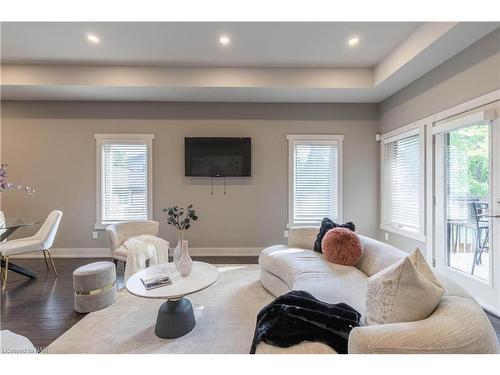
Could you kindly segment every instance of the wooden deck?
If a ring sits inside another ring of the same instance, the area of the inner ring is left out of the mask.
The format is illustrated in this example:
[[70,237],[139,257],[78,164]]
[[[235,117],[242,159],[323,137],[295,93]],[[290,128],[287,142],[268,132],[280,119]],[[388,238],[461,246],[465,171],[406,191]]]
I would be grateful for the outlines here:
[[[460,253],[450,253],[450,266],[461,271],[470,275],[472,270],[473,258],[474,254],[472,252],[464,253],[465,252]],[[482,260],[482,264],[476,265],[474,272],[474,276],[484,281],[489,282],[489,253],[483,253],[481,258]]]

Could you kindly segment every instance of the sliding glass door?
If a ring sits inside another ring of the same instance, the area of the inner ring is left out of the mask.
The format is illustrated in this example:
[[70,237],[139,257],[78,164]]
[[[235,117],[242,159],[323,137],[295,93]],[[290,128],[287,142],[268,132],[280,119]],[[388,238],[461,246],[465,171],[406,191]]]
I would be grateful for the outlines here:
[[434,130],[434,251],[437,269],[458,282],[486,306],[496,311],[500,310],[500,299],[497,252],[499,248],[500,220],[499,166],[500,162],[498,121],[489,119],[482,113],[435,125]]

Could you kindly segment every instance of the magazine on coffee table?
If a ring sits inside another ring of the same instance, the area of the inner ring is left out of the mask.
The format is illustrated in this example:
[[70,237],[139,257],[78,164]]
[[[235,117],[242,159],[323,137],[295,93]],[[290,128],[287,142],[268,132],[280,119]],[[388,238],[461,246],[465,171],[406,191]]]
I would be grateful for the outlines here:
[[172,283],[172,281],[168,275],[169,274],[163,273],[158,273],[153,275],[141,278],[141,280],[146,290],[149,290],[165,286],[173,284]]

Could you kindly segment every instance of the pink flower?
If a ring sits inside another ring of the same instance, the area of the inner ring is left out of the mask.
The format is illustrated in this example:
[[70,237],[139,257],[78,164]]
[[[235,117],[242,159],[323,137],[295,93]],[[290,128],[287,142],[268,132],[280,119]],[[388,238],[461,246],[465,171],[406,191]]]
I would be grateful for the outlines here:
[[16,184],[12,182],[8,182],[6,181],[7,175],[7,164],[4,164],[0,165],[0,192],[4,191],[15,190],[22,191],[29,195],[33,195],[34,193],[34,189],[28,186],[20,185]]

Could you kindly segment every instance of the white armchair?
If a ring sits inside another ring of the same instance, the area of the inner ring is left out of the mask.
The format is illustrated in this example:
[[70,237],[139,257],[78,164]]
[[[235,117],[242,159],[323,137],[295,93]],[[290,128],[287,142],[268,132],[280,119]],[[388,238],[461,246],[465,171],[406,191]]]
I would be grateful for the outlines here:
[[33,252],[42,251],[47,269],[49,268],[47,257],[50,261],[54,273],[57,278],[57,272],[52,258],[50,252],[52,246],[62,217],[62,211],[54,210],[49,215],[37,233],[32,236],[18,239],[10,240],[0,244],[0,254],[5,261],[4,273],[2,276],[3,281],[2,290],[5,290],[7,285],[9,256]]
[[120,261],[126,262],[127,258],[127,250],[124,245],[125,242],[128,238],[143,235],[147,235],[158,236],[159,230],[159,223],[156,221],[132,221],[130,222],[126,222],[111,224],[106,227],[106,231],[109,245],[112,255],[113,260],[116,264]]

